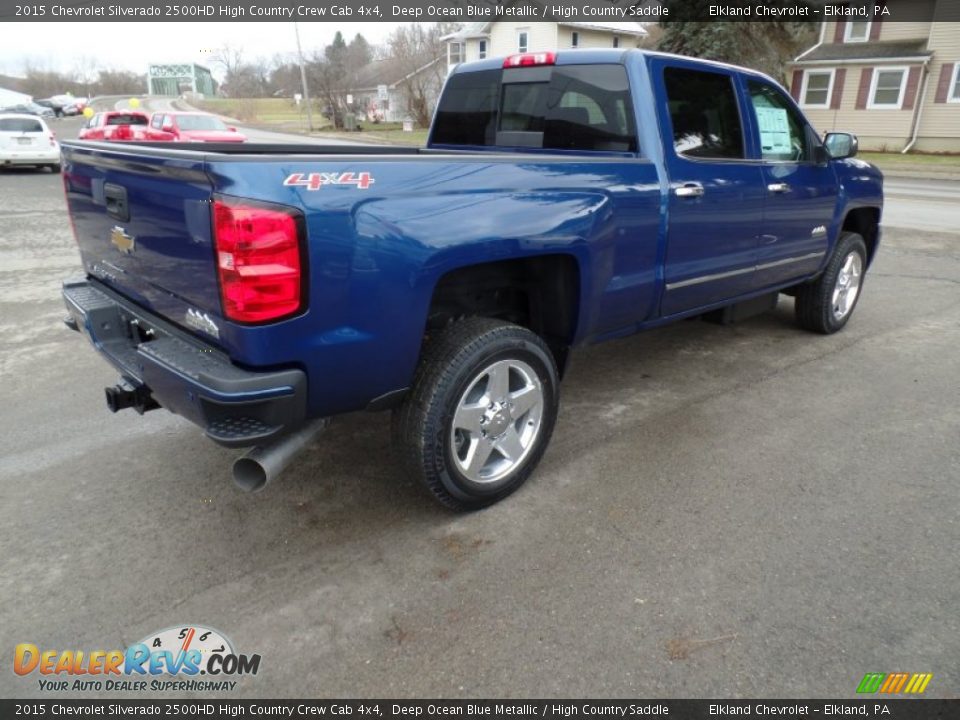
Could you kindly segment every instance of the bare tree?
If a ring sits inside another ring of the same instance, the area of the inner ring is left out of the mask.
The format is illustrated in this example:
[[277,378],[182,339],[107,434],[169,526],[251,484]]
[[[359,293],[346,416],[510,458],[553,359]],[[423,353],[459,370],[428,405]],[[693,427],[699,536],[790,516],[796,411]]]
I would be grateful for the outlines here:
[[435,104],[446,73],[446,65],[442,60],[445,50],[441,37],[452,30],[449,23],[437,23],[430,26],[415,24],[400,26],[390,35],[387,44],[389,61],[404,75],[399,85],[404,98],[405,108],[419,126],[425,127],[430,124]]

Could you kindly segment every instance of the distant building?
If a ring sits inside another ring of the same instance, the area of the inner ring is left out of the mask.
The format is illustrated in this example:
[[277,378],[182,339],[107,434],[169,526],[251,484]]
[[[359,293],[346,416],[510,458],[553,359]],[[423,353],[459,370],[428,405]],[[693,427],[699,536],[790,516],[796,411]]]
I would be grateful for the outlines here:
[[[445,79],[444,65],[441,58],[422,58],[406,64],[391,60],[375,61],[360,69],[351,92],[355,109],[369,121],[397,122],[408,118],[415,119],[420,115],[427,119],[433,112]],[[415,105],[419,102],[424,104],[419,113]]]
[[862,149],[900,151],[906,148],[935,152],[960,152],[960,3],[955,0],[887,0],[886,6],[922,5],[929,9],[932,22],[885,22],[882,17],[822,23],[820,42],[796,58],[792,65],[791,92],[819,131],[850,131],[858,134]]
[[32,101],[32,96],[12,90],[0,88],[0,108],[8,107],[27,103]]
[[195,63],[165,63],[163,64],[149,64],[147,75],[147,94],[152,95],[179,96],[189,92],[205,96],[211,96],[216,94],[217,85],[209,69]]
[[459,63],[520,53],[583,48],[637,48],[648,33],[638,22],[593,23],[583,22],[521,22],[484,22],[468,23],[458,31],[442,38],[447,44],[447,61],[449,70]]

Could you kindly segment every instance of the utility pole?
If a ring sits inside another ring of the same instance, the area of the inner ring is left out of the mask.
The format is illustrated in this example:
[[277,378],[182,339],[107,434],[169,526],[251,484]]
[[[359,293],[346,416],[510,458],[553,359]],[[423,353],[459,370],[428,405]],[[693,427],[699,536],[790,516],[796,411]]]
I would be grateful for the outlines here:
[[303,96],[306,103],[309,132],[313,131],[312,111],[304,63],[299,32],[298,23],[293,22],[295,31],[298,55],[298,60],[302,84]]

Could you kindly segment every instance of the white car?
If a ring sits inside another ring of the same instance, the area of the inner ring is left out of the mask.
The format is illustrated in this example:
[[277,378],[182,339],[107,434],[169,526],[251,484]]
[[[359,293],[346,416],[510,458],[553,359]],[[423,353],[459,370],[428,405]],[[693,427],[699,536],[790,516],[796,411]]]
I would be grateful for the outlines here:
[[50,168],[52,172],[59,173],[61,169],[61,160],[60,147],[55,135],[43,119],[37,116],[24,114],[0,113],[0,168],[15,165],[23,165],[44,166]]

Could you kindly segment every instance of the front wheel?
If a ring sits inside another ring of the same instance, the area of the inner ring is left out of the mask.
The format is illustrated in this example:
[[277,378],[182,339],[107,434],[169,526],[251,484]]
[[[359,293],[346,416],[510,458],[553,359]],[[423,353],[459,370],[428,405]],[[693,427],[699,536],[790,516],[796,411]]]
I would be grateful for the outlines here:
[[394,414],[393,433],[410,471],[419,478],[440,502],[455,510],[475,509],[495,503],[518,489],[526,481],[543,455],[552,434],[558,410],[558,374],[552,354],[540,338],[525,328],[493,319],[469,318],[454,323],[428,342],[411,393]]
[[795,287],[795,313],[798,324],[805,329],[823,334],[831,334],[843,328],[853,313],[861,292],[867,261],[866,246],[862,237],[857,233],[844,232],[839,239],[833,255],[822,275],[816,281]]

